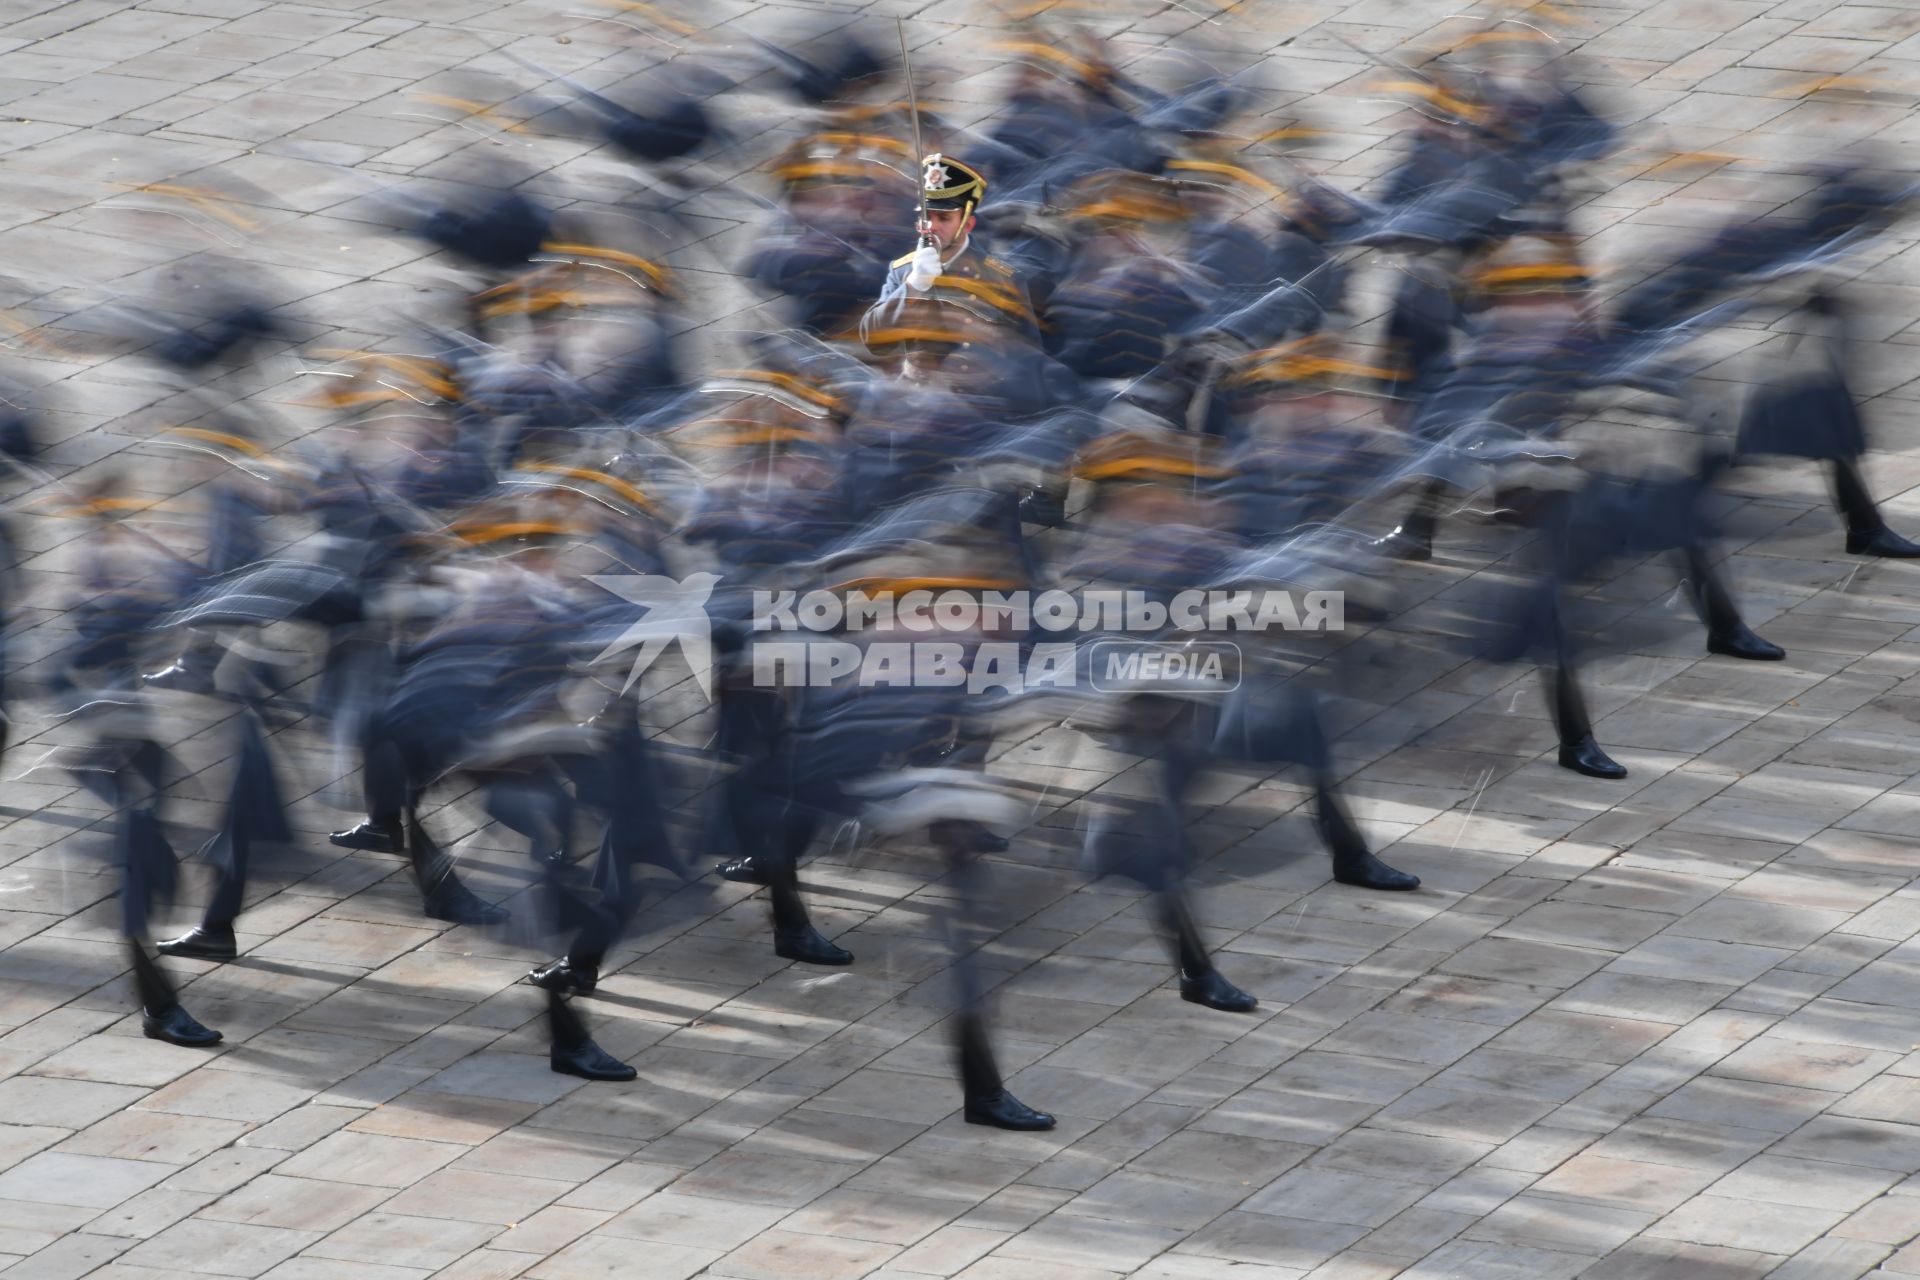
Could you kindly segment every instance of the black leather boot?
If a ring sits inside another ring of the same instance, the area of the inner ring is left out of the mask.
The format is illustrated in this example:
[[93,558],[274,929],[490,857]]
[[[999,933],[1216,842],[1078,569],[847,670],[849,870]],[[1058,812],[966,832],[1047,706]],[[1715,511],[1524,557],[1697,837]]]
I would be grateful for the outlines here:
[[460,881],[448,856],[427,836],[416,815],[410,815],[406,832],[408,849],[416,882],[422,891],[424,914],[429,918],[461,925],[483,926],[503,923],[511,917],[508,910],[480,899]]
[[784,930],[776,929],[774,947],[776,956],[792,961],[825,966],[843,966],[853,964],[853,954],[829,941],[810,924],[796,929]]
[[775,853],[761,864],[768,875],[769,899],[773,918],[775,955],[786,960],[826,966],[843,966],[853,963],[853,954],[829,942],[812,924],[800,892],[797,878],[795,852],[806,845],[800,834],[791,833],[785,849]]
[[1315,822],[1330,852],[1334,880],[1339,883],[1380,891],[1410,891],[1418,888],[1421,882],[1417,876],[1397,870],[1371,853],[1362,835],[1333,794],[1330,784],[1322,782],[1315,792]]
[[965,1099],[963,1114],[966,1123],[1014,1131],[1041,1131],[1054,1129],[1057,1122],[1053,1116],[1028,1107],[1002,1087],[997,1091]]
[[1559,747],[1558,763],[1562,767],[1587,776],[1608,780],[1618,780],[1627,777],[1628,769],[1609,758],[1590,733],[1571,741],[1563,741]]
[[1005,1089],[988,1043],[984,1019],[975,1013],[964,1013],[956,1019],[957,1050],[964,1098],[963,1117],[966,1123],[1018,1131],[1051,1130],[1057,1124],[1054,1117],[1026,1106]]
[[1437,526],[1437,510],[1444,487],[1436,482],[1425,485],[1416,497],[1413,507],[1392,531],[1368,544],[1375,553],[1388,558],[1416,562],[1428,561],[1432,558],[1434,538]]
[[232,927],[202,924],[175,938],[157,943],[155,948],[163,954],[179,957],[216,961],[233,960],[237,955],[237,943]]
[[1229,981],[1214,968],[1209,967],[1196,975],[1183,971],[1180,978],[1180,994],[1184,1001],[1227,1012],[1249,1012],[1257,1007],[1257,999]]
[[1833,459],[1831,468],[1836,504],[1847,525],[1846,548],[1848,553],[1883,558],[1920,558],[1920,546],[1892,532],[1886,525],[1854,462],[1848,459]]
[[143,1009],[142,1034],[146,1037],[185,1047],[207,1047],[224,1039],[222,1033],[199,1024],[181,1005],[176,1005],[157,1013]]
[[1407,516],[1392,531],[1368,544],[1370,550],[1381,557],[1410,562],[1424,562],[1432,559],[1435,521],[1432,516],[1415,512]]
[[402,852],[406,846],[402,825],[398,819],[382,820],[368,818],[347,829],[329,834],[329,842],[340,847],[375,852],[390,853]]
[[1182,1000],[1229,1012],[1246,1012],[1258,1006],[1256,999],[1227,980],[1218,972],[1206,950],[1182,890],[1173,887],[1154,894],[1154,910],[1161,926],[1171,941],[1179,971]]
[[610,1055],[590,1039],[584,1043],[569,1049],[554,1047],[550,1053],[550,1069],[556,1073],[567,1074],[594,1081],[620,1082],[631,1081],[637,1077],[637,1069]]
[[585,1024],[557,993],[548,990],[548,1018],[551,1041],[550,1066],[552,1071],[594,1081],[620,1082],[633,1080],[637,1075],[636,1069],[607,1053],[591,1039]]
[[718,875],[729,882],[765,886],[771,882],[764,866],[760,861],[749,855],[719,864],[716,869]]
[[1594,737],[1582,697],[1572,670],[1564,662],[1557,665],[1549,678],[1554,722],[1560,739],[1558,762],[1560,766],[1584,775],[1607,780],[1617,780],[1627,777],[1627,769],[1607,756]]
[[1772,661],[1785,659],[1786,651],[1759,636],[1743,623],[1737,620],[1723,628],[1709,632],[1708,647],[1710,653],[1747,660]]
[[546,990],[563,994],[588,995],[596,990],[599,976],[597,968],[577,964],[564,956],[530,971],[526,976],[529,982]]
[[180,1005],[173,987],[159,967],[146,952],[144,944],[137,939],[128,939],[133,980],[142,1011],[142,1035],[185,1047],[202,1047],[219,1042],[222,1034],[198,1023]]
[[1708,630],[1708,648],[1711,653],[1749,660],[1773,661],[1783,659],[1786,651],[1760,637],[1745,624],[1723,580],[1702,549],[1690,547],[1685,556],[1685,572],[1694,604]]
[[460,925],[485,926],[501,924],[510,919],[510,911],[481,899],[456,878],[449,876],[431,893],[423,897],[423,912],[429,918]]
[[1846,549],[1849,554],[1895,559],[1920,558],[1920,545],[1894,533],[1884,525],[1876,529],[1864,531],[1849,530],[1846,539]]

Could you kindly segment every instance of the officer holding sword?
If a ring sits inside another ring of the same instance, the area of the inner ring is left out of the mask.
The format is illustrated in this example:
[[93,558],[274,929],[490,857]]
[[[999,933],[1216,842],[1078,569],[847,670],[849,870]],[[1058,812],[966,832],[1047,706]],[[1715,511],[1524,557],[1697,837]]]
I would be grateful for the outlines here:
[[964,163],[936,152],[925,157],[921,167],[921,200],[917,224],[918,248],[892,262],[878,301],[862,320],[861,336],[871,342],[886,331],[901,326],[913,301],[947,302],[965,309],[976,318],[1011,325],[1027,336],[1037,338],[1037,325],[1026,290],[1010,266],[973,244],[971,235],[976,223],[975,213],[986,188],[983,176]]

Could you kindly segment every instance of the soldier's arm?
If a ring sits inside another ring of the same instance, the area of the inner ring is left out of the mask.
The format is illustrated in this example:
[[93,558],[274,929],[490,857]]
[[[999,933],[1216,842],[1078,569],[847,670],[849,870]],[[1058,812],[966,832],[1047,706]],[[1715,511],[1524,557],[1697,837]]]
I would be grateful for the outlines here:
[[906,280],[911,260],[911,254],[892,263],[878,298],[862,316],[858,326],[861,339],[865,342],[873,327],[886,325],[894,312],[908,297],[909,292]]

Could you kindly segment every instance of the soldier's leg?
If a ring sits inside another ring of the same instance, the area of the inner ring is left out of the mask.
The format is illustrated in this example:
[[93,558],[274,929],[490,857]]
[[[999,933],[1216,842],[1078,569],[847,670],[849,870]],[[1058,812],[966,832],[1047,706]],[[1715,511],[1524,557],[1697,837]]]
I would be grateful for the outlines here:
[[[1158,799],[1144,823],[1146,836],[1141,858],[1134,860],[1133,878],[1149,891],[1149,913],[1176,961],[1181,999],[1224,1011],[1245,1012],[1257,1007],[1256,999],[1227,980],[1218,970],[1206,948],[1192,916],[1185,883],[1192,856],[1184,830],[1184,798],[1202,763],[1198,754],[1181,745],[1169,745],[1160,756]],[[1185,731],[1177,727],[1170,736],[1171,741],[1183,737]]]
[[143,1036],[189,1047],[200,1047],[219,1042],[221,1034],[198,1023],[180,1004],[175,990],[146,949],[150,910],[155,893],[168,890],[174,875],[174,854],[164,837],[157,811],[160,795],[160,764],[157,744],[143,742],[114,777],[114,794],[121,808],[119,838],[122,867],[122,935],[127,945],[137,997],[141,1007]]
[[222,1033],[199,1024],[182,1006],[172,985],[146,950],[144,942],[137,938],[127,938],[137,996],[142,1008],[142,1035],[185,1047],[202,1047],[218,1043],[222,1038]]
[[236,958],[237,946],[234,924],[242,908],[248,878],[249,842],[244,831],[237,830],[231,812],[225,824],[202,850],[201,860],[215,867],[215,889],[200,924],[184,934],[155,945],[162,954],[186,958],[222,961]]
[[967,1123],[1012,1130],[1041,1130],[1054,1128],[1055,1118],[1026,1106],[1006,1089],[991,1047],[982,979],[969,925],[979,906],[979,874],[973,862],[974,824],[966,822],[938,822],[929,829],[931,844],[950,868],[957,883],[959,921],[950,923],[946,933],[953,953],[957,1012],[953,1021],[956,1064],[963,1091],[963,1118]]
[[1432,546],[1437,526],[1438,514],[1445,490],[1444,484],[1436,479],[1419,490],[1409,511],[1389,533],[1370,544],[1377,553],[1393,558],[1410,561],[1426,561],[1432,558]]
[[1561,767],[1592,777],[1615,780],[1627,777],[1627,769],[1607,756],[1595,739],[1570,655],[1563,649],[1551,670],[1546,673],[1549,700],[1560,743],[1558,761]]
[[407,806],[406,764],[399,745],[382,727],[377,719],[370,722],[366,747],[363,753],[363,787],[368,817],[351,828],[330,834],[329,839],[335,846],[385,853],[401,852],[407,845],[404,812]]
[[441,848],[425,831],[416,808],[418,796],[406,811],[406,841],[411,870],[422,895],[424,913],[427,917],[457,924],[478,926],[501,924],[511,915],[506,909],[479,898],[458,878],[453,857]]
[[1694,606],[1707,627],[1709,652],[1749,660],[1778,660],[1785,657],[1785,651],[1760,637],[1745,624],[1723,576],[1711,562],[1704,548],[1696,544],[1682,551],[1683,571]]
[[1164,936],[1169,942],[1179,968],[1179,987],[1182,1000],[1226,1012],[1247,1012],[1257,1007],[1257,999],[1228,980],[1218,970],[1200,935],[1193,918],[1184,885],[1172,884],[1152,893],[1151,911]]
[[[368,752],[365,779],[370,818],[359,830],[369,826],[401,836],[392,852],[404,847],[427,917],[465,925],[493,925],[509,919],[509,912],[474,895],[457,876],[454,859],[428,835],[418,814],[419,803],[428,785],[457,758],[460,741],[457,728],[436,724],[405,724],[376,719],[369,728],[375,744]],[[347,843],[340,836],[353,833],[340,833],[332,838],[337,845]]]
[[762,781],[757,766],[767,756],[787,710],[781,693],[721,679],[715,686],[718,699],[716,749],[722,756],[742,757],[740,764],[713,788],[703,826],[708,849],[719,851],[722,859],[716,872],[728,882],[768,885],[768,870],[748,848],[757,842],[746,829],[746,815],[754,805],[753,791]]
[[1836,506],[1846,522],[1846,548],[1849,553],[1887,558],[1920,558],[1920,546],[1892,532],[1887,526],[1858,468],[1857,459],[1837,458],[1829,461]]
[[797,874],[798,860],[811,843],[817,828],[817,819],[790,806],[777,822],[769,824],[768,838],[758,859],[766,869],[768,891],[773,917],[775,954],[782,958],[804,963],[842,967],[853,962],[853,954],[827,940],[813,925],[801,894]]
[[[565,954],[529,972],[528,980],[555,996],[592,993],[598,986],[600,966],[637,906],[637,893],[628,864],[631,843],[610,813],[590,882],[582,885],[580,872],[566,859],[542,859],[538,864],[542,877],[542,900],[548,926],[573,936]],[[557,1050],[574,1042],[561,1033],[574,1025],[550,1010],[550,1017],[561,1017],[554,1043]]]
[[1314,824],[1329,854],[1335,882],[1381,891],[1409,891],[1419,887],[1419,877],[1395,869],[1375,856],[1336,794],[1330,747],[1316,701],[1310,694],[1296,694],[1291,705],[1290,745],[1292,761],[1305,769],[1314,780]]
[[163,954],[210,960],[234,959],[237,947],[233,926],[243,907],[249,878],[251,853],[254,843],[290,843],[292,838],[282,793],[272,764],[259,715],[250,709],[240,717],[235,769],[221,828],[202,852],[202,859],[216,870],[215,890],[200,924],[184,935],[157,945]]
[[1330,777],[1323,775],[1316,782],[1314,819],[1317,828],[1329,849],[1335,881],[1357,887],[1386,891],[1410,891],[1419,887],[1420,881],[1417,876],[1397,870],[1374,855],[1368,848],[1364,837],[1337,797]]
[[555,1072],[598,1081],[629,1081],[637,1077],[636,1069],[612,1056],[594,1042],[582,1017],[557,991],[547,990],[546,995],[550,1042],[550,1068]]
[[530,857],[562,861],[570,860],[569,847],[574,817],[573,800],[555,774],[541,773],[527,776],[502,777],[488,787],[486,809],[488,816],[528,840]]

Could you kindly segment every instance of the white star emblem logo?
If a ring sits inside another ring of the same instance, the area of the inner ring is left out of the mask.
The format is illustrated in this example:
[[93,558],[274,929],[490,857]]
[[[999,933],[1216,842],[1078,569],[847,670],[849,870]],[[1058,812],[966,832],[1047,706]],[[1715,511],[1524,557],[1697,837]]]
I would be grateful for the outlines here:
[[691,671],[704,694],[711,700],[712,643],[710,618],[704,607],[720,577],[710,573],[694,572],[681,581],[661,575],[589,575],[589,580],[649,611],[631,625],[593,661],[597,662],[628,649],[638,649],[623,693],[630,689],[658,656],[674,643],[679,643]]
[[924,184],[927,190],[944,190],[949,184],[949,170],[943,165],[935,163],[928,165],[925,171]]

